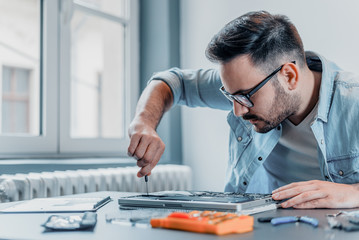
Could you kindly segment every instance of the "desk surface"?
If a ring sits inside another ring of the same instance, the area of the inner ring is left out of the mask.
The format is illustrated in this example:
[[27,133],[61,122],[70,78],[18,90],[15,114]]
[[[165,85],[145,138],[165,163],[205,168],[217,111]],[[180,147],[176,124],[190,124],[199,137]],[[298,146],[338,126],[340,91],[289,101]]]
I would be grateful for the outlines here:
[[[106,218],[111,217],[122,218],[130,215],[134,217],[138,216],[140,210],[120,210],[117,201],[118,197],[126,195],[126,193],[112,192],[98,192],[94,193],[82,194],[73,196],[80,197],[102,197],[111,196],[114,200],[98,210],[98,219],[96,227],[91,231],[50,232],[45,232],[41,224],[43,224],[51,214],[46,213],[6,214],[0,214],[0,239],[87,239],[107,239],[172,239],[238,239],[274,239],[278,240],[283,239],[299,240],[320,239],[339,239],[343,240],[350,239],[359,239],[359,232],[346,232],[334,229],[330,229],[324,216],[329,213],[336,213],[340,210],[325,209],[311,210],[287,210],[283,209],[273,210],[253,215],[255,219],[254,231],[243,234],[236,234],[221,236],[163,229],[153,229],[149,226],[144,225],[132,226],[128,226],[121,224],[114,224],[106,222]],[[301,223],[289,224],[285,224],[275,227],[270,224],[257,222],[257,217],[282,216],[292,216],[294,215],[309,216],[319,219],[319,224],[318,228],[314,228],[310,225]],[[4,203],[0,205],[1,209],[14,203]],[[73,213],[71,214],[60,214],[63,215],[77,215]],[[147,210],[143,210],[144,215]]]

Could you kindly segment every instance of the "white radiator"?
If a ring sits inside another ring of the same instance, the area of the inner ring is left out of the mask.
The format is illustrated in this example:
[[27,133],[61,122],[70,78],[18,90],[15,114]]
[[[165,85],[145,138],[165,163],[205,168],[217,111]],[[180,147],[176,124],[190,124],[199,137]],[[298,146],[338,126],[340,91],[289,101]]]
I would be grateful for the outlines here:
[[[105,168],[85,170],[75,170],[35,173],[9,175],[5,174],[0,176],[0,192],[1,202],[25,200],[36,198],[51,197],[82,193],[101,191],[143,192],[146,191],[145,183],[143,178],[137,178],[138,167],[120,167],[118,168]],[[191,171],[190,167],[182,165],[158,165],[152,171],[148,184],[149,192],[172,190],[187,190],[191,189]]]

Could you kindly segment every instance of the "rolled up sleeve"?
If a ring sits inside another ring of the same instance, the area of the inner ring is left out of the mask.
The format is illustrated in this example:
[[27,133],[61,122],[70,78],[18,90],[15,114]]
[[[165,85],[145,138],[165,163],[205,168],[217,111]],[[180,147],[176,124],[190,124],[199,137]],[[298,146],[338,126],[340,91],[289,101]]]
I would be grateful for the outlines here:
[[166,83],[170,88],[173,94],[174,99],[173,106],[178,105],[185,105],[191,107],[208,107],[217,109],[228,110],[232,109],[232,102],[223,96],[219,89],[222,85],[218,70],[213,69],[185,70],[177,68],[172,68],[166,71],[155,73],[149,81],[156,80],[160,80]]

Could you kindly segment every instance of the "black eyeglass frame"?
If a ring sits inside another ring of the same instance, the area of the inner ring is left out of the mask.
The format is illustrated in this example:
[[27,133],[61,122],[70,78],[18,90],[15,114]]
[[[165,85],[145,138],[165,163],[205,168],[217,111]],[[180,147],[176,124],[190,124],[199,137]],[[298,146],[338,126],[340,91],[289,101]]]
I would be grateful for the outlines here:
[[[250,99],[250,97],[254,94],[261,88],[276,74],[282,69],[285,64],[283,64],[275,70],[263,80],[252,89],[249,93],[245,94],[239,94],[237,93],[241,91],[231,94],[225,90],[223,84],[220,89],[220,90],[224,95],[225,97],[231,101],[235,101],[244,106],[248,108],[250,108],[254,106],[253,102]],[[296,61],[292,61],[291,63],[296,64]]]

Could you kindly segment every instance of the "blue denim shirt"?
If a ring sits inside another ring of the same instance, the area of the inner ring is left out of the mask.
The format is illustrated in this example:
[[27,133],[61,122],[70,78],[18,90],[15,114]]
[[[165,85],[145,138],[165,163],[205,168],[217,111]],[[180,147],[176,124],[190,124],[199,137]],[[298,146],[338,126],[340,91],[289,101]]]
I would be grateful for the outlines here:
[[[311,127],[317,142],[319,164],[323,179],[333,182],[351,184],[359,182],[359,77],[342,70],[334,63],[329,61],[322,57],[311,52],[307,52],[307,63],[310,68],[322,71],[322,78],[319,97],[318,113]],[[156,73],[151,79],[161,80],[167,83],[173,92],[174,100],[174,105],[179,104],[186,105],[190,107],[208,107],[230,111],[227,118],[230,128],[229,151],[229,157],[226,175],[225,191],[236,192],[245,192],[254,173],[263,163],[272,151],[278,142],[282,132],[281,125],[267,133],[257,133],[249,122],[235,116],[232,110],[232,102],[226,99],[219,90],[221,83],[219,72],[213,69],[205,70],[183,70],[174,68],[167,71]]]

